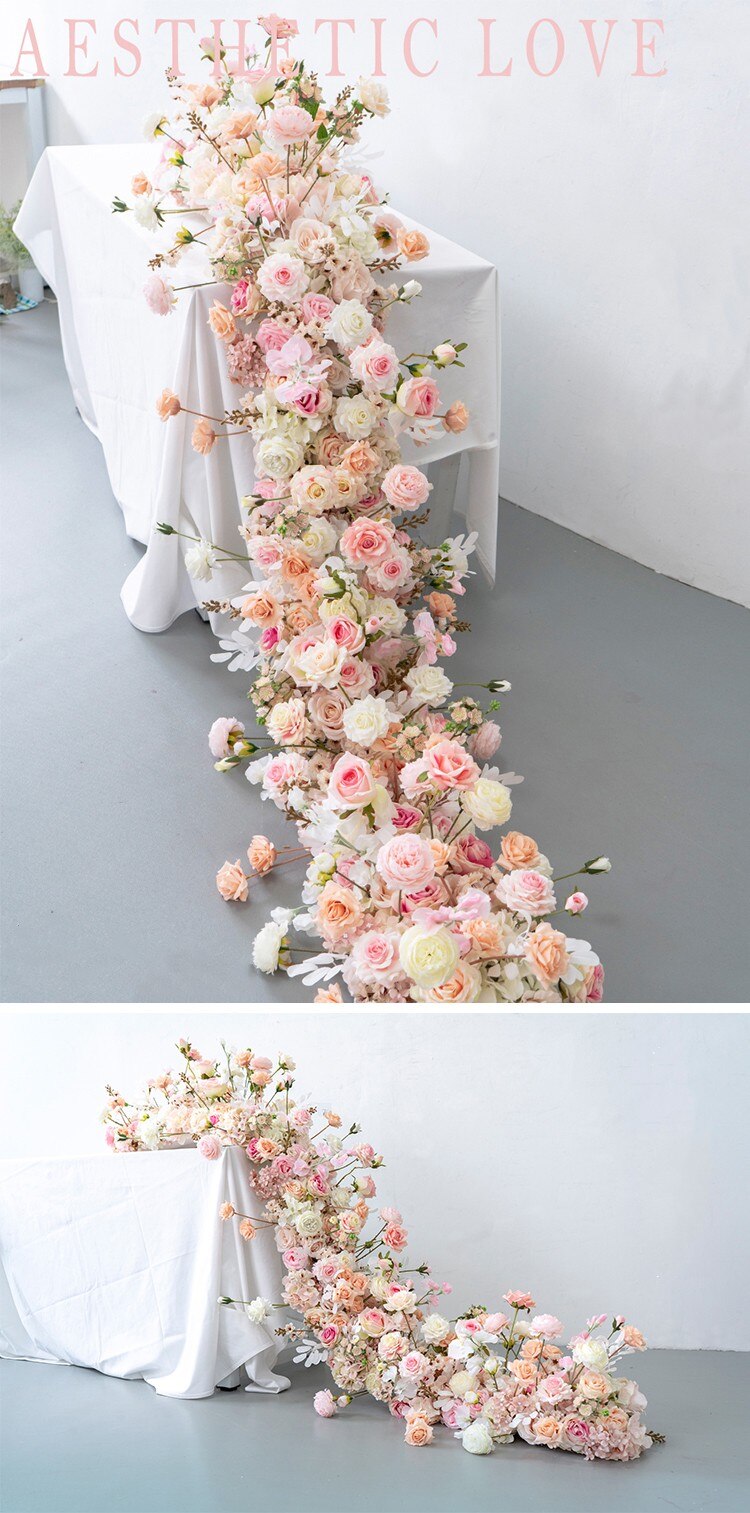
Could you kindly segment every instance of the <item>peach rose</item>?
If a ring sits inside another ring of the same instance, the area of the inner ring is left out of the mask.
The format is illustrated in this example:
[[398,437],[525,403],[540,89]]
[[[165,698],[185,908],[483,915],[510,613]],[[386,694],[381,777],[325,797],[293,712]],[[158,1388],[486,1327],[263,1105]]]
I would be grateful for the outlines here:
[[275,597],[267,591],[260,591],[247,597],[242,603],[240,611],[243,618],[247,618],[261,629],[278,625],[280,617],[280,606]]
[[201,417],[196,421],[192,431],[191,442],[194,449],[201,455],[207,455],[212,449],[217,439],[217,435],[207,418]]
[[147,177],[141,172],[135,175],[131,182],[131,190],[133,194],[137,196],[147,194],[151,191],[151,184]]
[[266,837],[262,835],[256,835],[252,839],[247,851],[249,863],[257,873],[262,875],[271,870],[276,860],[277,850],[273,843]]
[[609,1396],[611,1389],[610,1379],[603,1373],[592,1370],[584,1370],[576,1382],[576,1389],[584,1398],[595,1401],[604,1401]]
[[353,522],[343,533],[339,542],[340,549],[349,562],[354,565],[367,565],[382,561],[389,557],[393,548],[393,529],[383,522],[361,519]]
[[266,724],[271,738],[280,745],[297,745],[303,741],[307,733],[307,722],[305,704],[302,699],[294,698],[274,705],[267,718]]
[[157,412],[161,420],[165,421],[169,418],[176,416],[181,411],[181,405],[178,396],[169,389],[165,388],[157,400],[156,407]]
[[562,1437],[563,1431],[562,1422],[550,1414],[532,1420],[531,1429],[536,1438],[549,1445],[558,1443]]
[[409,511],[417,509],[427,501],[432,486],[424,473],[413,465],[399,464],[390,468],[383,478],[382,489],[390,505],[395,509]]
[[623,1340],[626,1345],[631,1348],[638,1351],[646,1349],[646,1341],[640,1330],[631,1325],[626,1325],[623,1330]]
[[429,594],[427,601],[428,606],[433,615],[438,619],[443,618],[450,618],[455,611],[456,607],[454,599],[450,595],[440,592],[434,591]]
[[497,957],[501,950],[501,933],[498,921],[491,917],[485,920],[480,919],[468,921],[462,925],[462,931],[470,940],[475,951],[483,958]]
[[237,328],[234,318],[229,309],[218,301],[214,301],[208,316],[208,323],[215,336],[226,342],[235,336]]
[[378,470],[379,464],[379,457],[367,440],[352,443],[344,450],[341,460],[344,466],[357,477],[366,477]]
[[536,867],[541,857],[536,842],[530,837],[519,832],[511,831],[504,835],[501,842],[501,848],[500,865],[504,865],[507,869],[512,870]]
[[539,979],[546,984],[557,982],[566,970],[569,962],[565,934],[554,929],[548,922],[537,925],[529,936],[525,948],[525,955]]
[[227,860],[216,874],[216,884],[219,892],[225,900],[246,901],[248,896],[248,881],[239,859],[233,864]]
[[410,261],[418,261],[429,255],[430,247],[427,237],[422,233],[416,230],[400,229],[397,234],[397,240],[399,253]]
[[321,1004],[326,1003],[339,1003],[343,1002],[341,990],[337,984],[319,988],[314,998],[313,1002]]
[[407,1444],[418,1447],[422,1447],[431,1443],[433,1438],[433,1430],[427,1419],[422,1415],[417,1414],[408,1419],[404,1437]]
[[304,580],[310,576],[312,565],[310,559],[302,552],[295,548],[291,548],[284,552],[282,564],[282,576],[286,582],[293,584],[298,580]]
[[435,875],[435,863],[429,842],[414,832],[407,831],[392,838],[380,848],[376,861],[376,868],[386,887],[393,891],[415,892],[425,887]]
[[316,923],[327,942],[331,943],[339,941],[343,936],[351,933],[362,921],[362,908],[353,889],[331,880],[324,887],[319,896],[316,909]]
[[451,405],[443,417],[443,426],[446,431],[454,433],[459,433],[464,431],[468,425],[469,413],[465,405],[459,401]]

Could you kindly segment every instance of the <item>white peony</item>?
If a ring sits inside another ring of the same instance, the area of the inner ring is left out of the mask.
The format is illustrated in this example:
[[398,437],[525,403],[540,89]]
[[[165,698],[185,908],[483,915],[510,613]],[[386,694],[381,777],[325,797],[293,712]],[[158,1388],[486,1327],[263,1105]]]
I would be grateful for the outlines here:
[[464,1429],[461,1434],[462,1447],[471,1454],[482,1455],[490,1454],[493,1449],[493,1442],[491,1433],[487,1424],[483,1419],[477,1418]]
[[388,92],[384,85],[378,80],[371,78],[359,78],[356,94],[362,105],[375,116],[383,117],[388,114],[390,109]]
[[479,777],[473,789],[462,794],[461,804],[480,830],[487,830],[503,824],[510,818],[512,803],[510,791],[505,785],[494,779]]
[[367,694],[364,698],[353,701],[346,709],[343,716],[343,725],[345,733],[349,740],[357,744],[368,747],[378,740],[383,738],[389,729],[392,717],[384,700]]
[[438,665],[423,664],[412,668],[406,676],[405,681],[411,691],[416,704],[426,704],[432,708],[444,703],[453,690],[453,684]]
[[376,423],[376,411],[374,406],[363,394],[339,399],[336,405],[334,420],[336,430],[343,434],[351,441],[366,439],[371,433]]
[[598,1338],[590,1338],[577,1341],[571,1352],[573,1359],[576,1363],[599,1372],[604,1372],[609,1364],[609,1358],[606,1343]]
[[216,564],[216,556],[212,543],[202,539],[187,550],[185,554],[185,565],[189,574],[194,580],[207,581],[212,577],[212,571]]
[[326,333],[341,349],[348,350],[357,347],[366,342],[373,328],[373,317],[358,299],[342,300],[333,310],[326,324]]
[[404,971],[418,987],[428,988],[442,985],[453,975],[460,958],[459,946],[453,934],[443,927],[430,931],[418,925],[413,925],[402,935],[399,948],[399,958]]

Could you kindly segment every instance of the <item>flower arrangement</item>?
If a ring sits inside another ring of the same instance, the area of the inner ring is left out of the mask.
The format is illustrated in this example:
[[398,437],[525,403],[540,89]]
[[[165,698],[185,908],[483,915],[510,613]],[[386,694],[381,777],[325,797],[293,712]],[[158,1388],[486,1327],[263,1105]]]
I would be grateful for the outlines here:
[[[355,1001],[600,1001],[604,970],[587,942],[567,935],[553,920],[563,912],[554,885],[571,877],[610,870],[602,856],[559,878],[532,836],[507,830],[496,853],[485,836],[511,819],[513,775],[492,764],[501,740],[494,696],[485,709],[471,689],[497,696],[511,686],[501,679],[457,687],[441,666],[469,626],[458,614],[474,538],[457,535],[430,547],[419,536],[432,486],[423,470],[402,459],[401,439],[422,444],[440,428],[460,432],[469,420],[463,403],[442,401],[438,377],[460,363],[464,342],[443,339],[429,352],[400,356],[385,336],[388,310],[419,295],[418,281],[377,280],[429,255],[427,238],[398,219],[352,156],[363,123],[389,110],[382,83],[363,79],[325,105],[316,76],[292,58],[274,61],[277,38],[294,36],[296,24],[266,17],[267,48],[238,73],[208,47],[210,83],[174,86],[174,110],[151,119],[147,132],[164,146],[158,173],[134,179],[130,208],[145,227],[164,227],[168,216],[196,213],[152,259],[145,295],[155,313],[168,316],[181,289],[167,276],[185,249],[201,243],[211,261],[211,283],[229,286],[228,302],[215,301],[208,317],[242,393],[236,409],[219,418],[193,413],[192,445],[203,455],[240,433],[254,438],[255,483],[243,501],[242,552],[160,525],[161,532],[188,540],[185,561],[194,578],[207,581],[218,562],[246,561],[254,574],[237,599],[204,603],[234,623],[214,659],[255,674],[250,692],[259,734],[234,715],[216,719],[208,744],[219,772],[246,765],[246,778],[295,823],[300,844],[280,855],[262,834],[251,839],[248,871],[240,859],[222,864],[216,880],[222,898],[239,903],[274,865],[307,863],[300,906],[276,910],[254,938],[253,963],[264,973],[281,968],[319,988],[316,1001],[341,1001],[340,978]],[[164,422],[184,411],[179,395],[164,389],[156,406]],[[586,893],[573,891],[563,905],[572,918],[586,908]]]
[[467,1452],[485,1454],[518,1436],[532,1444],[571,1451],[590,1459],[633,1460],[657,1438],[641,1422],[646,1402],[635,1382],[616,1374],[626,1354],[646,1349],[642,1333],[619,1316],[596,1315],[563,1348],[564,1326],[557,1317],[540,1312],[528,1291],[507,1291],[498,1310],[476,1305],[454,1320],[435,1310],[438,1298],[451,1292],[450,1284],[434,1282],[427,1262],[409,1269],[404,1262],[409,1235],[400,1211],[384,1205],[373,1215],[377,1172],[384,1162],[353,1123],[344,1136],[340,1115],[293,1099],[295,1061],[288,1055],[274,1061],[250,1048],[232,1052],[223,1045],[221,1060],[205,1058],[187,1039],[178,1043],[182,1066],[151,1080],[143,1103],[129,1103],[111,1088],[103,1117],[108,1145],[116,1152],[151,1150],[188,1141],[209,1161],[219,1158],[225,1146],[246,1150],[250,1186],[264,1204],[260,1221],[223,1204],[221,1220],[237,1222],[242,1239],[252,1241],[260,1226],[272,1226],[284,1266],[283,1301],[219,1299],[221,1305],[244,1308],[255,1323],[269,1317],[274,1306],[294,1310],[303,1324],[285,1323],[276,1332],[297,1345],[295,1360],[309,1366],[327,1362],[339,1393],[320,1391],[314,1397],[315,1411],[328,1419],[364,1392],[383,1402],[403,1424],[407,1444],[426,1447],[439,1424],[453,1430]]

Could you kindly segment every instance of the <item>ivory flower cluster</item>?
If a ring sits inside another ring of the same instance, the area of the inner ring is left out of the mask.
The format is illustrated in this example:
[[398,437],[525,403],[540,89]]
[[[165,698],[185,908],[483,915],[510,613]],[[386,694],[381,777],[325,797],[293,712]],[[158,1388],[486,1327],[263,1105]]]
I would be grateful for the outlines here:
[[[177,291],[166,275],[184,249],[199,241],[207,250],[216,283],[229,287],[208,317],[242,393],[236,409],[222,418],[196,416],[192,443],[201,454],[243,432],[253,437],[255,481],[244,501],[243,552],[192,538],[184,559],[195,578],[209,580],[216,563],[247,559],[253,574],[236,600],[206,602],[231,616],[234,625],[217,658],[255,675],[250,693],[257,729],[232,715],[215,720],[208,743],[219,771],[245,765],[248,781],[295,823],[300,845],[292,858],[306,867],[300,906],[276,911],[256,935],[252,960],[263,973],[282,968],[319,988],[319,1001],[342,999],[339,977],[354,1001],[597,1001],[602,998],[603,968],[587,941],[568,935],[563,922],[586,908],[585,893],[558,894],[551,864],[533,837],[509,828],[498,845],[490,836],[511,821],[513,779],[493,763],[502,737],[493,715],[508,683],[486,681],[481,702],[445,672],[468,625],[459,616],[473,538],[458,535],[428,546],[419,533],[432,486],[423,470],[402,458],[401,441],[424,443],[442,428],[459,432],[469,421],[464,404],[441,397],[442,375],[459,361],[465,343],[441,339],[429,353],[399,354],[387,338],[387,312],[419,294],[419,282],[391,277],[398,267],[429,255],[425,235],[403,223],[350,156],[364,120],[388,112],[382,84],[363,80],[325,105],[316,76],[292,59],[276,75],[261,58],[242,80],[225,70],[209,84],[175,87],[175,112],[150,124],[165,150],[156,188],[143,174],[133,184],[135,212],[145,224],[194,207],[203,218],[181,227],[153,263],[145,294],[156,313],[170,313]],[[250,857],[250,871],[238,860],[221,865],[216,884],[225,900],[244,903],[259,874]],[[181,398],[165,389],[157,404],[165,422],[181,413]],[[596,858],[578,871],[608,871],[607,858]]]
[[225,1146],[236,1146],[247,1151],[249,1185],[263,1204],[260,1220],[223,1204],[221,1218],[238,1224],[241,1237],[250,1242],[261,1226],[272,1226],[285,1271],[281,1301],[220,1299],[227,1306],[243,1307],[256,1323],[284,1305],[301,1316],[301,1324],[282,1324],[277,1333],[297,1344],[296,1361],[328,1364],[337,1389],[317,1392],[313,1406],[322,1417],[332,1417],[357,1394],[369,1393],[402,1422],[408,1445],[427,1447],[440,1425],[452,1430],[467,1451],[483,1455],[517,1436],[532,1444],[570,1451],[590,1459],[633,1460],[653,1443],[641,1417],[647,1404],[635,1382],[620,1375],[620,1363],[628,1353],[646,1348],[640,1331],[620,1316],[596,1315],[566,1343],[562,1321],[539,1310],[530,1292],[508,1290],[495,1308],[472,1307],[453,1319],[436,1305],[452,1288],[434,1281],[427,1263],[407,1266],[408,1229],[399,1210],[378,1203],[375,1176],[383,1161],[353,1123],[345,1134],[339,1113],[294,1100],[294,1060],[288,1055],[274,1060],[247,1047],[210,1060],[184,1039],[179,1044],[181,1067],[151,1080],[143,1103],[129,1103],[111,1088],[103,1120],[111,1149],[125,1153],[193,1143],[207,1160],[219,1159]]

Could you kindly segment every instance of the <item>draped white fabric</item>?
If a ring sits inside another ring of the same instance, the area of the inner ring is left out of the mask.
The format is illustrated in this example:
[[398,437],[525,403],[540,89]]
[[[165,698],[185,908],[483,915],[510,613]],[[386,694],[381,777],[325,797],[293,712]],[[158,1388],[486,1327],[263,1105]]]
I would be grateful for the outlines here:
[[264,1325],[252,1323],[242,1310],[218,1306],[219,1296],[279,1302],[282,1267],[271,1228],[261,1228],[251,1242],[241,1240],[236,1222],[222,1222],[217,1211],[223,1201],[254,1217],[262,1210],[248,1183],[247,1157],[238,1148],[229,1148],[215,1161],[204,1160],[195,1149],[54,1159],[0,1161],[0,1356],[77,1365],[122,1378],[143,1378],[162,1395],[180,1398],[208,1397],[219,1384],[236,1385],[241,1367],[248,1391],[281,1392],[290,1382],[273,1371],[279,1345],[273,1334],[274,1314]]
[[[79,413],[102,444],[112,489],[122,508],[128,533],[147,545],[147,552],[125,583],[121,596],[130,620],[141,630],[159,632],[202,599],[234,596],[248,576],[247,568],[229,563],[216,571],[210,585],[193,583],[184,569],[182,543],[154,533],[157,520],[238,550],[239,499],[253,484],[252,447],[246,435],[217,444],[207,459],[197,455],[189,444],[193,418],[184,414],[164,425],[155,414],[155,399],[165,386],[177,392],[186,407],[216,416],[235,406],[242,391],[228,379],[223,353],[206,322],[212,300],[229,298],[225,285],[186,290],[173,313],[160,319],[149,312],[141,293],[155,241],[130,215],[112,214],[114,195],[127,199],[133,172],[149,165],[152,147],[129,145],[48,148],[37,167],[17,221],[18,232],[58,299],[65,361]],[[498,501],[498,451],[500,350],[497,275],[493,266],[429,230],[431,254],[399,277],[418,277],[424,293],[408,307],[394,307],[387,334],[401,353],[430,350],[440,340],[467,340],[466,368],[445,370],[440,385],[447,404],[460,397],[470,409],[470,426],[458,436],[441,431],[426,447],[404,449],[437,483],[434,499],[439,538],[457,486],[456,506],[478,538],[477,555],[488,577],[494,578]],[[205,254],[196,246],[180,259],[176,284],[198,283],[212,276]],[[437,470],[435,465],[462,456],[465,466]]]

